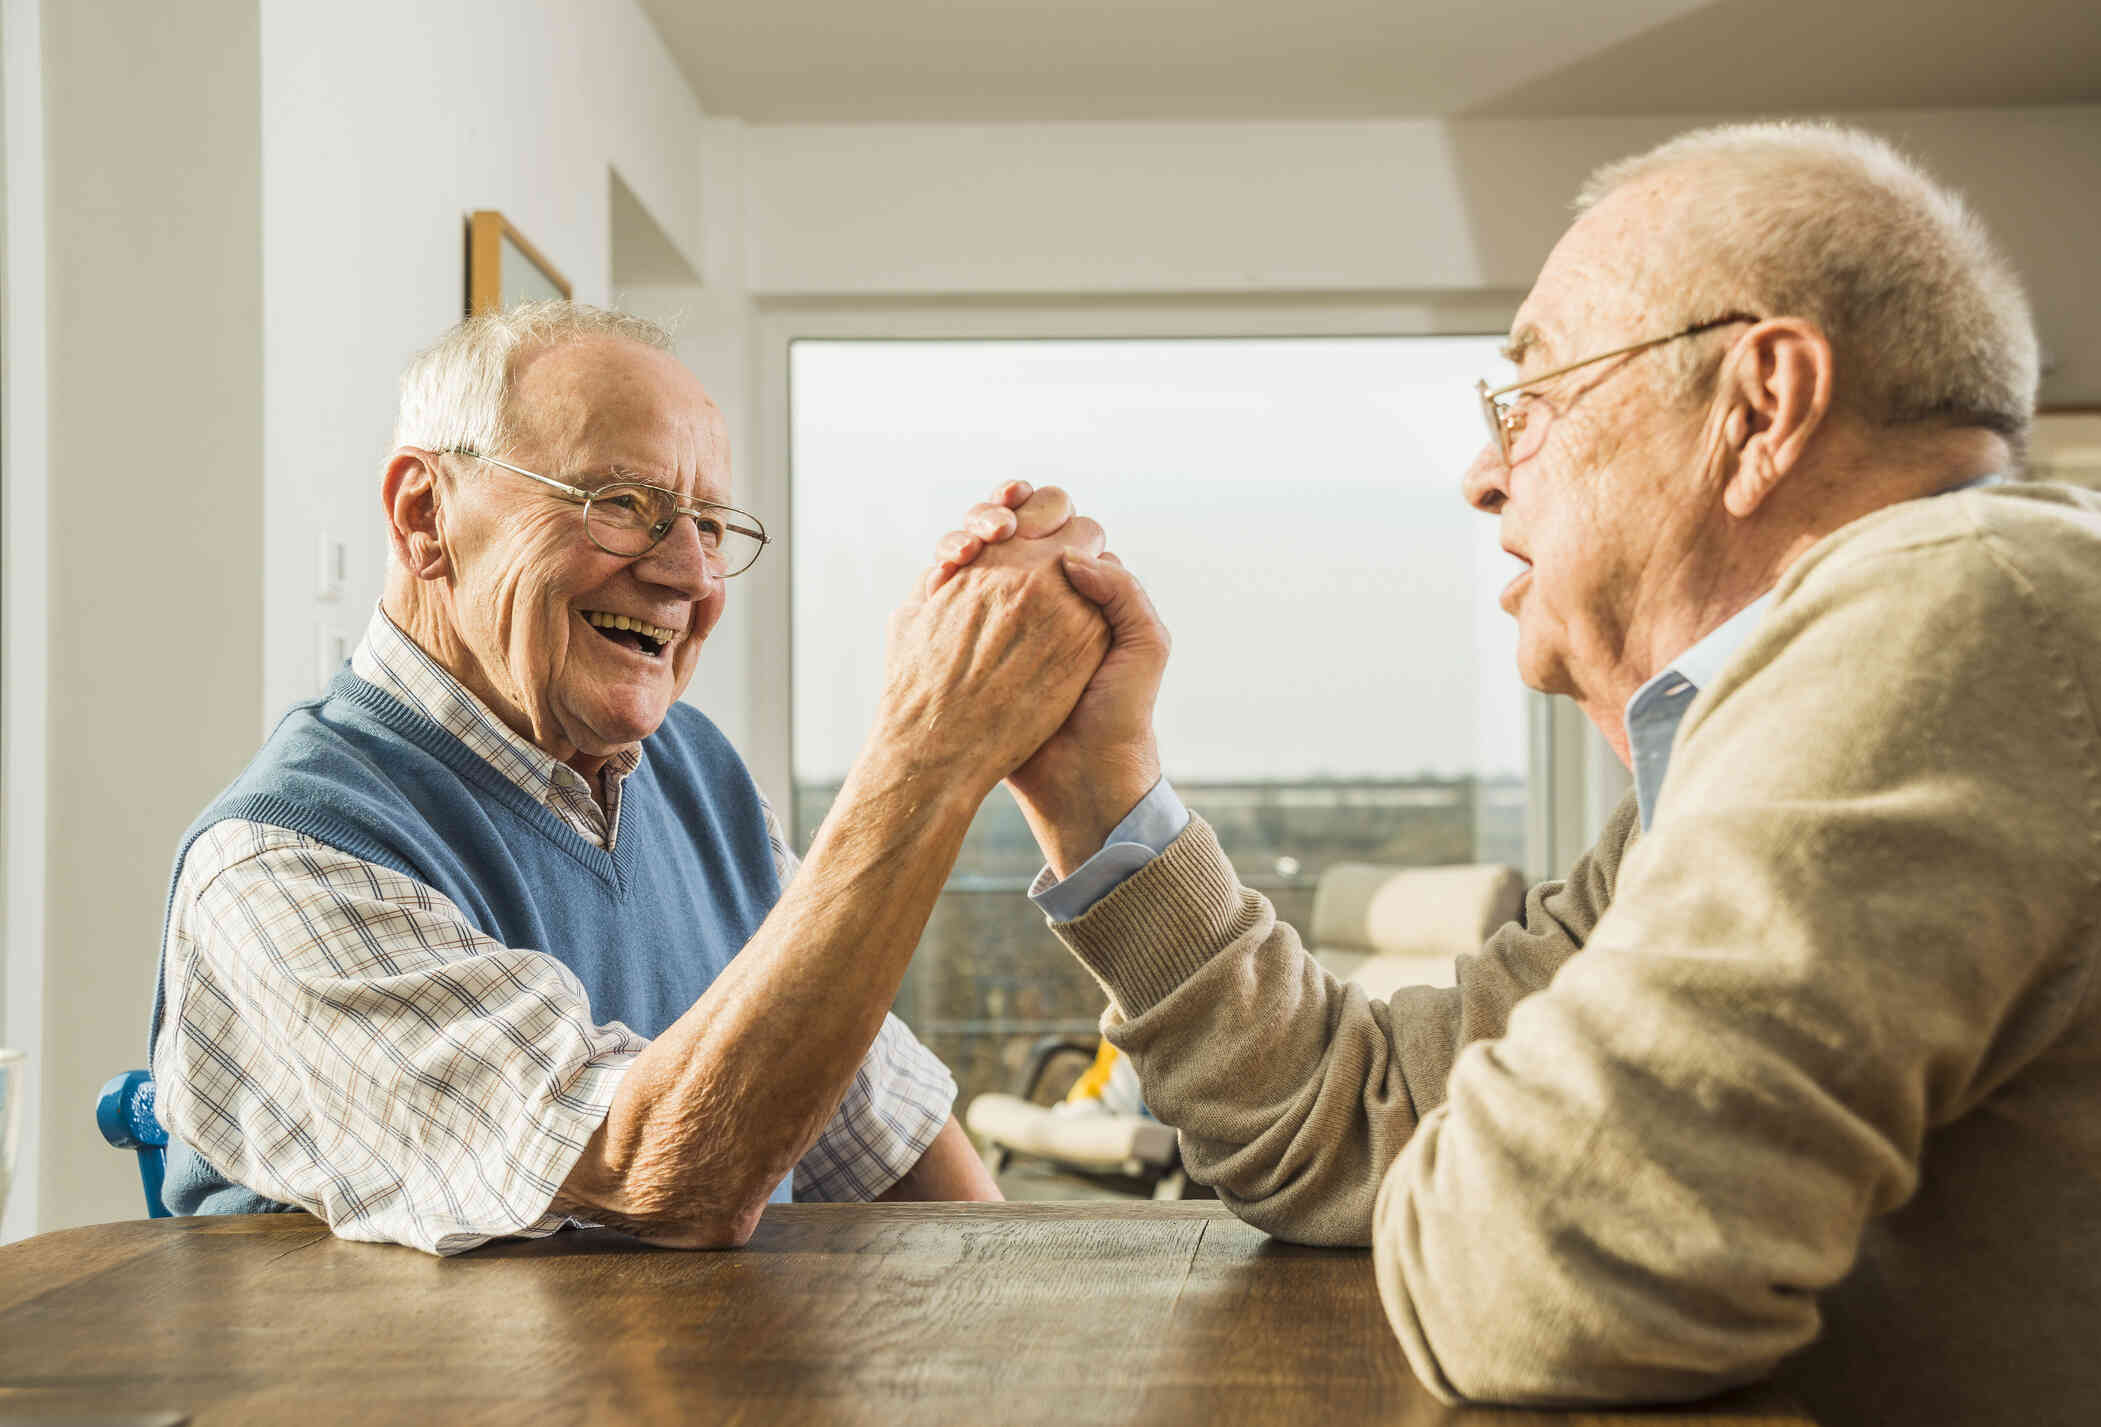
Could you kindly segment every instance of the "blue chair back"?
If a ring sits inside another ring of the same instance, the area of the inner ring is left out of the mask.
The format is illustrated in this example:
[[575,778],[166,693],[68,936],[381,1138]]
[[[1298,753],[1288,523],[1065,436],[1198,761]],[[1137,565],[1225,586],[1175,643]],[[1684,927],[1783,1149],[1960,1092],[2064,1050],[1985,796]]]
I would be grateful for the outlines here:
[[162,1200],[168,1134],[155,1115],[155,1083],[149,1071],[141,1069],[118,1074],[103,1086],[96,1105],[96,1124],[112,1148],[135,1150],[149,1217],[171,1217]]

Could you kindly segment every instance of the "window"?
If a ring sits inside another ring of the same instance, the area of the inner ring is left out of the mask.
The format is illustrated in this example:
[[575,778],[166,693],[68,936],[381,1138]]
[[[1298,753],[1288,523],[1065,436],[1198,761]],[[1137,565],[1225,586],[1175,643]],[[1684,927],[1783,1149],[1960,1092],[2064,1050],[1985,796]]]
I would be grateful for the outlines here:
[[[865,735],[881,685],[885,617],[927,562],[934,539],[1005,478],[1064,485],[1146,584],[1176,640],[1157,720],[1167,774],[1186,801],[1216,825],[1242,876],[1305,926],[1318,873],[1334,861],[1503,862],[1526,868],[1528,700],[1514,673],[1514,627],[1495,597],[1517,566],[1497,545],[1495,522],[1462,503],[1459,477],[1484,439],[1471,381],[1500,369],[1494,336],[1166,340],[799,340],[790,348],[794,836],[805,849]],[[1041,861],[1010,798],[996,792],[979,815],[900,997],[899,1011],[956,1070],[966,1095],[999,1087],[1033,1035],[1094,1028],[1101,993],[1045,930],[1021,894]]]

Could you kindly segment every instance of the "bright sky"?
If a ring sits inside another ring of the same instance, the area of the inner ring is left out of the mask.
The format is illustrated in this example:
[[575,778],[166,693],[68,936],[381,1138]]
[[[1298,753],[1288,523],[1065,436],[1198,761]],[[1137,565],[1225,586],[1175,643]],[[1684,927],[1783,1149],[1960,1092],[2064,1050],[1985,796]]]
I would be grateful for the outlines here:
[[1028,341],[798,341],[791,347],[795,778],[823,782],[841,777],[861,745],[880,689],[886,618],[967,506],[1010,478],[1063,485],[1145,583],[1176,641],[1157,716],[1168,775],[1194,781],[1521,772],[1525,753],[1523,692],[1514,672],[1515,628],[1494,597],[1518,567],[1496,544],[1494,521],[1463,504],[1459,477],[1485,438],[1472,381],[1508,370],[1486,336],[1426,338]]

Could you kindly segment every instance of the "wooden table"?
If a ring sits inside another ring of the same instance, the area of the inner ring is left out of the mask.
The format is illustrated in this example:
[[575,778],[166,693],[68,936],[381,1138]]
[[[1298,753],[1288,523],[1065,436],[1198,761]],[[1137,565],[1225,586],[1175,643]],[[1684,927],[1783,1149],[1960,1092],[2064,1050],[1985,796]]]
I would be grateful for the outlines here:
[[187,1413],[195,1424],[678,1422],[762,1423],[1112,1423],[1681,1424],[1793,1427],[1809,1421],[1772,1390],[1733,1395],[1696,1409],[1564,1414],[1440,1407],[1414,1380],[1381,1313],[1367,1253],[1278,1244],[1207,1203],[773,1206],[743,1252],[679,1254],[599,1230],[502,1243],[447,1262],[408,1249],[341,1242],[306,1215],[139,1221],[57,1232],[0,1249],[0,1418],[101,1411]]

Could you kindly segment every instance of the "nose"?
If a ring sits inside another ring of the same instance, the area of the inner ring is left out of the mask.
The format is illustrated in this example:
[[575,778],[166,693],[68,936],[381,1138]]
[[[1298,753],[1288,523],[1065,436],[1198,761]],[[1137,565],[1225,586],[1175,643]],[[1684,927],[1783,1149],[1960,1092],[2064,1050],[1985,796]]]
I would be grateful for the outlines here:
[[1503,460],[1497,445],[1491,441],[1484,444],[1464,475],[1462,489],[1465,500],[1474,508],[1485,513],[1494,514],[1500,511],[1509,498],[1509,467]]
[[656,546],[635,561],[636,574],[649,582],[676,590],[696,601],[721,584],[723,578],[703,547],[698,529],[692,519],[680,516]]

